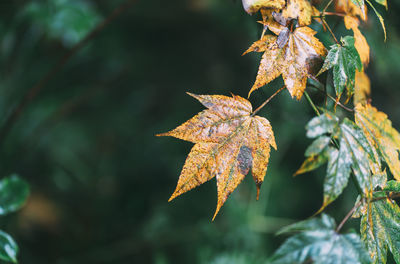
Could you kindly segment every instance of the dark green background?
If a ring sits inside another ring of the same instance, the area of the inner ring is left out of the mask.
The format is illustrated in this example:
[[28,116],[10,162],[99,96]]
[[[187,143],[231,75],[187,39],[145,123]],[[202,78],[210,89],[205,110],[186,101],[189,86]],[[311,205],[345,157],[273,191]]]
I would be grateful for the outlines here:
[[[52,79],[25,110],[2,144],[0,151],[0,177],[16,172],[30,183],[32,193],[27,205],[19,212],[1,219],[1,228],[13,235],[20,247],[19,263],[219,263],[262,263],[285,238],[273,235],[279,228],[294,221],[307,218],[317,211],[322,201],[322,185],[324,169],[295,178],[291,177],[303,160],[303,153],[310,140],[305,138],[304,126],[314,114],[304,97],[300,102],[292,100],[285,90],[259,113],[272,123],[279,151],[272,151],[270,163],[259,201],[255,201],[256,191],[250,175],[229,198],[214,222],[210,222],[216,206],[216,187],[215,179],[167,204],[168,199],[175,187],[180,171],[192,144],[170,138],[158,138],[153,135],[171,129],[202,110],[202,106],[184,92],[203,94],[237,94],[245,97],[254,81],[260,56],[252,53],[241,58],[241,54],[261,34],[261,25],[243,11],[240,1],[222,0],[146,0],[141,0],[123,13],[71,59]],[[0,126],[25,93],[54,66],[60,57],[123,1],[90,0],[2,0],[0,4]],[[372,82],[373,104],[389,115],[395,127],[400,128],[400,38],[399,1],[389,1],[389,11],[379,8],[386,20],[388,39],[384,44],[382,31],[373,12],[369,12],[369,20],[362,28],[371,46],[371,62],[367,69]],[[353,204],[357,193],[351,184],[340,198],[326,210],[340,221]],[[253,93],[250,100],[256,107],[283,83],[280,79]],[[330,22],[338,36],[353,34],[343,28],[341,19],[331,18]],[[328,34],[322,32],[317,35],[327,47],[333,43]],[[316,102],[323,103],[323,99],[310,88],[310,93]],[[344,227],[358,229],[358,220],[352,220]]]

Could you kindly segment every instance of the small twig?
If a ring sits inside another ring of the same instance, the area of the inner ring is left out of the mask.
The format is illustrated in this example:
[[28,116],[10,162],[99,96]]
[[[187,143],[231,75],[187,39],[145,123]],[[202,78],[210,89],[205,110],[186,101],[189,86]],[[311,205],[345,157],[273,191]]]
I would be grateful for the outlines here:
[[362,203],[363,201],[363,199],[360,200],[360,201],[356,203],[353,207],[347,214],[338,226],[335,231],[336,233],[340,233],[339,232],[343,226],[353,214]]
[[374,198],[370,201],[374,202],[382,200],[389,198],[389,199],[393,199],[400,198],[400,193],[390,193],[386,196],[384,197],[380,197]]
[[30,89],[23,97],[19,104],[12,110],[10,115],[7,117],[5,122],[3,126],[0,130],[0,145],[3,143],[7,135],[13,126],[20,116],[23,111],[27,106],[39,93],[44,87],[65,65],[69,60],[74,55],[92,39],[95,37],[109,24],[122,13],[128,9],[137,0],[129,0],[115,8],[111,14],[94,28],[86,37],[79,42],[62,57],[51,70]]
[[344,109],[345,110],[350,112],[354,112],[354,109],[349,108],[344,105],[338,101],[332,96],[325,91],[318,87],[312,85],[313,88],[317,89],[317,90],[325,95],[332,100],[338,105]]
[[324,15],[337,16],[345,17],[346,15],[347,14],[335,12],[324,12]]
[[340,45],[339,41],[338,41],[329,25],[328,24],[323,17],[322,19],[321,19],[323,23],[327,28],[333,38],[338,45]]
[[250,115],[253,116],[262,109],[265,105],[269,103],[270,99],[271,100],[286,87],[285,85],[283,86],[279,89],[265,101],[255,110],[254,109],[253,113]]
[[328,7],[332,4],[333,0],[330,0],[326,6],[324,8],[322,12],[322,14],[325,14]]
[[308,93],[305,91],[304,93],[306,97],[306,98],[311,106],[312,106],[313,109],[318,116],[320,115],[320,112],[319,111],[311,99]]

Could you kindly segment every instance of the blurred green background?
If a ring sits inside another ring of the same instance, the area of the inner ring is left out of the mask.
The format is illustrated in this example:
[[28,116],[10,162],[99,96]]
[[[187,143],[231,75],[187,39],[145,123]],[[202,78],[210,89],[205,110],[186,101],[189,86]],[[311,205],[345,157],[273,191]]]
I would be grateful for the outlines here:
[[[71,58],[24,111],[2,144],[0,151],[0,177],[16,172],[30,183],[32,192],[27,204],[21,211],[2,219],[0,228],[13,235],[20,247],[19,263],[216,263],[262,263],[286,238],[273,235],[280,227],[311,216],[318,210],[322,200],[322,185],[325,169],[293,178],[293,174],[302,163],[304,150],[311,141],[305,137],[304,125],[315,115],[304,98],[299,102],[292,100],[287,92],[282,93],[259,113],[271,121],[279,150],[272,151],[270,163],[259,201],[255,201],[256,192],[252,177],[248,177],[229,198],[214,222],[210,222],[216,206],[216,187],[215,179],[169,203],[168,199],[175,187],[180,171],[192,144],[170,138],[156,138],[154,134],[170,130],[203,109],[201,105],[184,93],[213,94],[236,94],[246,97],[255,78],[260,57],[257,53],[241,57],[242,52],[260,36],[261,29],[256,16],[252,17],[244,13],[240,1],[224,0],[142,0],[135,3]],[[98,0],[2,0],[0,4],[0,125],[4,125],[5,119],[27,91],[51,69],[65,52],[69,50],[124,1]],[[400,128],[400,36],[400,1],[389,1],[389,11],[379,8],[387,24],[388,40],[384,43],[383,34],[375,15],[370,11],[368,21],[362,28],[371,47],[371,62],[366,71],[371,78],[373,104],[389,115],[395,127]],[[344,194],[326,210],[340,221],[353,204],[357,193],[350,184]],[[250,99],[254,106],[258,106],[282,84],[277,80],[254,93]],[[330,22],[339,36],[353,34],[343,27],[340,19],[332,18]],[[318,33],[327,47],[333,43],[328,33]],[[344,227],[358,229],[358,220],[352,220]],[[309,90],[316,102],[323,103],[323,98]]]

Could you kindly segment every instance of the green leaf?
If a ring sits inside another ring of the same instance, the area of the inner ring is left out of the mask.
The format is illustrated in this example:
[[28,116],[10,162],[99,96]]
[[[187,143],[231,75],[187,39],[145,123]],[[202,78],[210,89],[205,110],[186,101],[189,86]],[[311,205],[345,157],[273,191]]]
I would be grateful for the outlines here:
[[310,120],[306,127],[307,131],[307,137],[312,138],[314,138],[322,135],[328,133],[333,133],[334,129],[337,127],[339,120],[334,114],[327,112]]
[[[369,0],[366,0],[367,2],[371,7],[374,11],[378,18],[384,32],[384,38],[385,42],[387,38],[386,28],[384,23],[384,19],[383,18],[380,14],[372,4]],[[386,4],[385,5],[386,9],[387,7],[387,5],[386,0],[374,0],[379,3],[381,2]]]
[[341,146],[339,150],[332,148],[330,149],[328,154],[329,158],[326,176],[324,182],[324,199],[323,204],[320,211],[332,202],[342,193],[344,189],[347,185],[351,170],[351,158],[349,154],[346,149]]
[[301,166],[296,172],[294,175],[304,174],[305,173],[314,170],[318,168],[324,164],[328,161],[328,158],[326,154],[325,153],[321,153],[323,154],[316,155],[309,157],[305,160]]
[[291,225],[284,227],[277,232],[277,236],[278,235],[297,232],[312,231],[316,229],[335,229],[336,224],[333,218],[325,214],[321,214],[321,218],[313,218],[295,223]]
[[354,93],[355,75],[357,70],[362,71],[362,63],[359,55],[354,45],[354,38],[350,36],[347,36],[341,39],[342,45],[336,44],[332,45],[327,55],[323,66],[318,74],[318,75],[327,70],[333,68],[333,77],[336,94],[338,97],[342,94],[345,88],[346,88],[349,96]]
[[15,175],[5,178],[0,181],[0,215],[4,215],[8,213],[13,212],[17,210],[23,206],[29,194],[29,186],[26,182]]
[[335,232],[335,224],[333,219],[326,215],[322,215],[321,219],[310,219],[290,226],[283,230],[284,232],[301,231],[300,233],[294,235],[286,240],[282,246],[273,254],[269,261],[274,264],[289,264],[311,263],[320,264],[346,264],[369,263],[370,259],[358,235],[353,233],[341,235]]
[[17,261],[18,247],[17,245],[11,236],[4,232],[0,230],[0,259],[6,261],[8,261],[16,263]]
[[328,145],[330,142],[331,138],[326,136],[322,136],[318,138],[307,148],[307,149],[304,156],[309,157],[320,154]]
[[383,191],[394,192],[400,192],[400,182],[392,180],[390,181],[388,181],[387,184],[383,190]]
[[340,126],[341,130],[340,148],[343,149],[343,153],[346,153],[346,157],[352,165],[353,172],[360,186],[363,191],[369,190],[373,190],[374,188],[371,175],[370,166],[370,162],[374,163],[378,162],[375,159],[374,153],[370,144],[365,136],[363,131],[353,122],[346,118]]
[[366,214],[362,216],[360,228],[362,239],[366,245],[374,264],[375,263],[386,263],[387,255],[387,248],[391,251],[396,262],[396,263],[400,263],[400,209],[394,201],[388,199],[384,199],[370,203]]

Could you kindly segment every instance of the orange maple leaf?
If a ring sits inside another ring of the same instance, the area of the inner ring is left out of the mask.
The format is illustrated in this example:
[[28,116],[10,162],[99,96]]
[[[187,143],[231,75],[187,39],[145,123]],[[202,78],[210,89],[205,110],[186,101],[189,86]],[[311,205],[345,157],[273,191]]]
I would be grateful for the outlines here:
[[284,82],[292,97],[300,101],[305,89],[308,76],[317,72],[322,61],[321,56],[326,55],[326,50],[322,43],[315,37],[316,31],[308,27],[297,27],[292,33],[290,29],[271,20],[264,20],[265,25],[274,33],[279,36],[265,35],[259,40],[253,43],[252,45],[244,54],[254,51],[259,52],[264,52],[260,64],[255,83],[249,92],[249,96],[255,90],[267,84],[282,74]]
[[170,132],[160,134],[156,136],[170,136],[195,143],[186,160],[180,175],[177,186],[169,201],[182,194],[206,182],[216,176],[217,181],[218,197],[217,207],[213,220],[228,197],[236,188],[251,169],[253,177],[257,187],[257,200],[259,193],[259,189],[266,173],[270,152],[270,145],[276,149],[275,140],[271,125],[267,119],[252,115],[252,107],[249,101],[239,96],[230,97],[219,95],[196,95],[188,93],[202,103],[207,108]]

